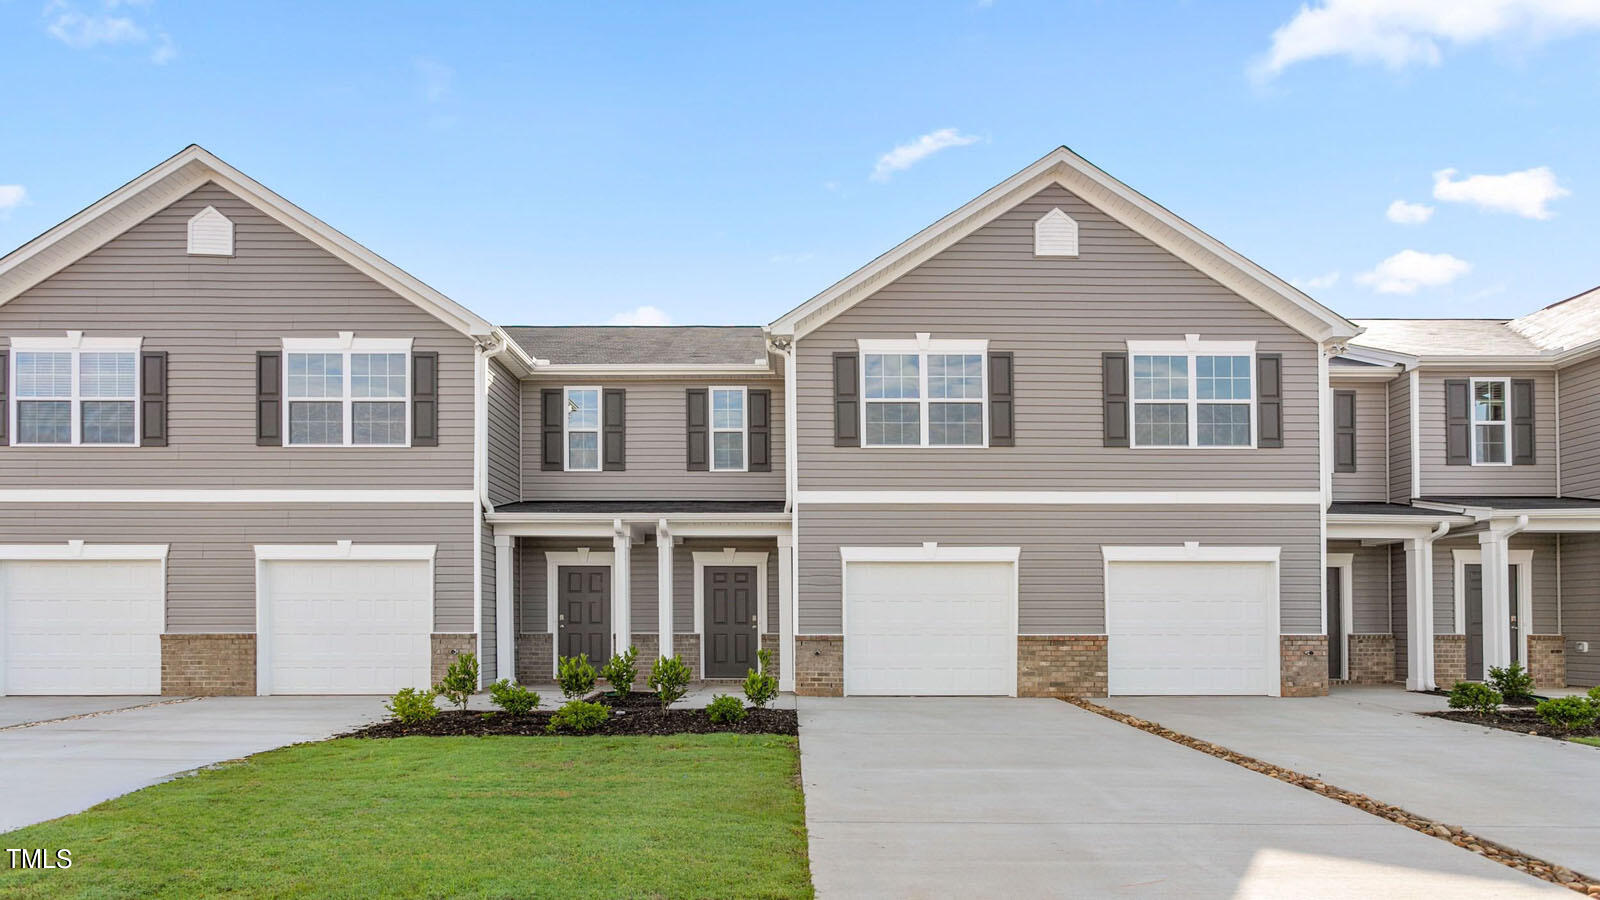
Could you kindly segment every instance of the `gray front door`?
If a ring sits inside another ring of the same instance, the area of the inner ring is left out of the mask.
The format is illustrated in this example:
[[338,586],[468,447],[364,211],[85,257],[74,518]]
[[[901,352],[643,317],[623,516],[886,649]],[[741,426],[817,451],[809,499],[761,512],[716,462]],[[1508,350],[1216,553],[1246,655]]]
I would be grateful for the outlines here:
[[[1483,680],[1486,675],[1483,656],[1483,589],[1482,566],[1475,564],[1464,565],[1464,591],[1466,647],[1466,677],[1470,680]],[[1518,660],[1517,648],[1519,637],[1518,609],[1519,601],[1519,567],[1511,564],[1508,568],[1509,591],[1508,596],[1510,647],[1510,660]]]
[[608,662],[610,654],[610,567],[563,566],[558,569],[558,647],[560,656],[586,656],[597,669]]
[[704,601],[705,651],[706,678],[743,678],[749,670],[755,668],[758,640],[757,597],[757,568],[744,566],[734,567],[705,567]]
[[1326,570],[1327,592],[1327,627],[1326,632],[1328,639],[1329,679],[1334,680],[1343,678],[1343,661],[1342,586],[1341,569],[1329,566]]

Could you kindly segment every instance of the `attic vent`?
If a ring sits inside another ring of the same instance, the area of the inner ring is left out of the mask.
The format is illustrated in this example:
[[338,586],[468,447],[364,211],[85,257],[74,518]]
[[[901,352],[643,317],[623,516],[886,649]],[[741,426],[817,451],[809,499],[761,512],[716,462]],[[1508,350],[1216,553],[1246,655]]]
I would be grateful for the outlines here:
[[188,223],[188,233],[187,252],[191,255],[230,256],[234,255],[234,227],[232,222],[213,207],[208,206],[192,217]]
[[1078,224],[1059,208],[1055,208],[1038,219],[1034,225],[1035,257],[1076,257],[1078,253]]

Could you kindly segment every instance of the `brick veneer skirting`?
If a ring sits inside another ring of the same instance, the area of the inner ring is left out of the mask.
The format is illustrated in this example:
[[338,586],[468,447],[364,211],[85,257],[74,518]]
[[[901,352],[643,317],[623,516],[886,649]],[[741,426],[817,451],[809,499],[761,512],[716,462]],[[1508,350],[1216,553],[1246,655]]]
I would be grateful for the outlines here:
[[781,679],[781,663],[780,636],[775,633],[761,635],[761,649],[767,650],[770,655],[770,666],[768,674]]
[[1280,635],[1280,660],[1281,696],[1286,697],[1299,697],[1322,696],[1328,694],[1328,647],[1326,635],[1286,635]]
[[1395,681],[1395,637],[1391,634],[1349,634],[1348,639],[1348,667],[1349,681],[1354,684],[1387,684]]
[[252,634],[162,634],[161,639],[161,691],[164,695],[209,696],[255,695],[256,691],[256,636]]
[[795,639],[796,645],[796,694],[803,696],[843,696],[843,635],[797,635]]
[[1108,663],[1107,658],[1107,637],[1103,635],[1019,635],[1018,640],[1018,695],[1024,697],[1105,697],[1107,693]]
[[1565,637],[1561,635],[1539,634],[1530,634],[1528,638],[1529,671],[1533,678],[1536,688],[1560,688],[1566,686]]
[[1466,679],[1466,636],[1462,634],[1435,634],[1434,639],[1434,680],[1438,688],[1448,690],[1456,683]]
[[516,660],[517,681],[523,685],[535,684],[547,684],[553,682],[553,639],[550,633],[526,633],[517,635]]
[[[459,654],[476,652],[477,635],[473,633],[433,633],[431,637],[431,681],[435,686],[443,679],[448,668]],[[485,677],[480,659],[480,679]],[[493,680],[493,673],[487,673],[489,680]]]

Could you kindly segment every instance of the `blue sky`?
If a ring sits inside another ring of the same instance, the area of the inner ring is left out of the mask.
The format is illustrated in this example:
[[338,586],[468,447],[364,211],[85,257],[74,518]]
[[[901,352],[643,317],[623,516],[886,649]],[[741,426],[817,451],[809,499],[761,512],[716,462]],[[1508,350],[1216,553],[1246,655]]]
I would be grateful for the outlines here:
[[1427,0],[1225,3],[926,0],[904,3],[220,4],[171,0],[0,0],[0,82],[9,87],[0,126],[0,247],[13,248],[194,141],[434,286],[497,322],[554,324],[667,319],[675,323],[765,323],[1060,144],[1068,147],[1348,316],[1511,316],[1600,284],[1595,235],[1600,232],[1600,0]]

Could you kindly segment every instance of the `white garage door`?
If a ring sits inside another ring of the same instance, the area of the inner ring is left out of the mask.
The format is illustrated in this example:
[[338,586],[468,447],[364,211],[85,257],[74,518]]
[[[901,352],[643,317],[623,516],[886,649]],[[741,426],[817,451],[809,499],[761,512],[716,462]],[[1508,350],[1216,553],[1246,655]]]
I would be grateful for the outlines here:
[[156,560],[124,561],[0,561],[0,602],[4,602],[5,692],[11,694],[160,694],[160,636],[164,629],[164,584],[162,563]]
[[1268,630],[1276,567],[1266,562],[1110,562],[1107,567],[1108,689],[1112,695],[1173,694],[1266,694],[1278,668],[1267,661],[1277,659],[1277,637]]
[[262,562],[267,642],[263,692],[277,694],[389,694],[405,687],[427,687],[430,682],[430,635],[432,631],[432,566],[426,561],[283,560]]
[[1013,563],[980,562],[848,562],[845,568],[845,605],[844,676],[846,694],[927,695],[1013,695],[1016,688],[1016,629]]

